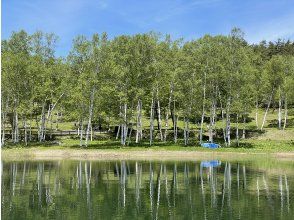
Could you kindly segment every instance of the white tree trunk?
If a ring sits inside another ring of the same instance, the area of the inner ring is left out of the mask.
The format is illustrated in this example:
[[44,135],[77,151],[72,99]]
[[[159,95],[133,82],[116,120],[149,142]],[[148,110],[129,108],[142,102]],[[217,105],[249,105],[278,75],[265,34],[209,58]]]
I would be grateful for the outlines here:
[[2,132],[1,141],[1,147],[5,145],[5,123],[7,115],[8,107],[9,99],[7,100],[6,101],[5,109],[3,111],[1,108],[1,114],[2,118],[1,123]]
[[89,114],[87,129],[86,133],[86,137],[85,144],[87,148],[89,136],[91,127],[92,127],[92,122],[93,108],[94,102],[95,88],[93,87],[91,92],[90,99]]
[[1,127],[2,131],[1,142],[1,147],[5,145],[5,124],[6,116],[6,112],[2,111],[1,112],[2,119],[1,122]]
[[51,113],[50,118],[50,140],[52,140],[52,136],[53,126],[53,116]]
[[204,116],[204,106],[203,108],[201,118],[200,133],[200,137],[199,138],[200,144],[202,144],[203,136],[203,130]]
[[166,109],[165,125],[164,138],[164,142],[166,142],[167,138],[168,130],[169,122],[168,124],[169,116],[168,109]]
[[229,147],[231,144],[231,140],[230,133],[231,129],[230,120],[230,114],[227,114],[227,119],[226,124],[227,130],[226,128],[227,132],[226,131],[227,135],[227,141]]
[[186,147],[187,143],[186,130],[187,126],[186,123],[186,119],[184,116],[184,144]]
[[244,113],[243,120],[243,126],[242,139],[243,139],[247,138],[245,136],[246,132],[245,134],[246,130],[245,132],[246,126],[246,117]]
[[139,141],[139,120],[140,108],[139,101],[141,100],[138,100],[137,109],[136,125],[136,138],[135,143],[138,143]]
[[160,102],[158,99],[157,103],[157,107],[158,119],[158,125],[160,136],[160,140],[163,141],[163,139],[162,127],[161,122],[162,124],[161,120],[161,113],[160,106]]
[[259,127],[258,122],[258,100],[256,100],[256,104],[255,117],[256,127],[258,128]]
[[121,143],[124,147],[125,146],[127,137],[127,130],[128,132],[127,123],[127,105],[125,102],[124,106],[123,121],[121,132]]
[[173,102],[173,114],[174,128],[173,127],[174,135],[174,143],[178,142],[177,141],[177,119],[176,112],[175,103],[175,99]]
[[139,140],[142,140],[143,136],[143,132],[142,117],[142,100],[140,100],[140,107],[139,122],[139,126],[140,130],[139,135]]
[[25,144],[27,147],[28,142],[27,144],[27,125],[26,116],[23,120],[24,134],[24,138]]
[[51,112],[52,104],[49,104],[47,115],[45,127],[47,128],[49,126],[47,126],[49,121],[50,121]]
[[59,113],[57,110],[56,118],[55,131],[58,131],[59,115]]
[[91,133],[90,137],[91,143],[93,140],[93,126],[91,126],[91,131],[90,135]]
[[221,112],[222,122],[223,126],[222,124],[223,137],[226,147],[227,145],[226,134],[225,123],[226,125],[225,121],[224,114],[224,109],[222,107],[222,103],[221,105]]
[[175,115],[175,130],[174,139],[174,143],[177,143],[178,129],[177,125],[178,121],[178,117],[179,116]]
[[267,114],[271,103],[272,102],[273,94],[274,89],[272,89],[272,93],[271,93],[269,101],[264,115],[263,120],[261,127],[261,131],[262,131],[264,127]]
[[213,131],[214,115],[214,100],[211,104],[211,112],[210,117],[209,132],[209,142],[212,143],[213,141]]
[[29,130],[29,141],[32,141],[32,114],[30,117],[30,122],[29,127],[30,125]]
[[215,128],[216,120],[216,101],[214,98],[213,103],[213,113],[212,117],[213,115],[212,122],[213,128]]
[[237,122],[236,125],[237,123],[236,128],[236,134],[237,146],[239,146],[239,114],[237,114],[237,120],[236,118]]
[[13,113],[13,119],[11,120],[13,120],[12,124],[11,133],[11,138],[14,144],[15,142],[15,113]]
[[167,139],[167,135],[169,123],[168,124],[169,117],[169,113],[171,106],[171,102],[173,91],[173,86],[171,83],[170,89],[170,93],[168,102],[168,106],[166,110],[165,125],[164,140],[165,143]]
[[282,125],[282,115],[281,108],[282,104],[281,93],[281,89],[279,86],[279,101],[278,116],[278,127],[281,131]]
[[1,143],[1,147],[5,145],[5,118],[4,114],[6,113],[2,112],[2,132]]
[[137,124],[136,128],[137,126],[136,131],[136,143],[140,143],[139,142],[142,138],[142,103],[140,99],[138,100],[137,111]]
[[127,117],[127,104],[125,104],[124,107],[124,118],[125,126],[124,141],[124,146],[126,143],[128,130]]
[[80,129],[80,147],[84,146],[83,145],[83,120],[81,120]]
[[200,131],[200,135],[199,140],[201,145],[202,144],[203,134],[203,125],[204,121],[205,107],[206,91],[206,72],[204,72],[204,77],[203,92],[203,98],[202,109],[201,124]]
[[230,101],[231,103],[230,97],[227,104],[226,117],[226,137],[228,146],[232,145],[231,144],[231,139],[230,135],[231,129],[230,114],[230,103],[231,105]]
[[284,121],[283,130],[285,130],[286,126],[288,113],[287,104],[287,98],[285,98],[284,103],[285,113],[284,117]]
[[121,127],[121,125],[119,125],[118,128],[116,136],[116,140],[118,140],[119,135]]
[[109,115],[108,114],[108,118],[107,129],[108,134],[111,130],[110,129],[110,120],[111,120]]
[[18,143],[19,141],[19,133],[18,118],[18,114],[16,111],[15,113],[14,128],[14,137],[15,135],[14,139],[14,143]]
[[46,136],[47,129],[48,125],[48,123],[50,120],[51,113],[53,110],[53,104],[49,104],[47,115],[47,118],[44,113],[44,118],[43,133],[44,131],[43,136],[43,140],[45,140]]
[[189,143],[189,138],[190,132],[189,123],[189,119],[187,119],[187,130],[186,128],[187,135],[186,133],[187,141],[187,146]]
[[39,132],[39,142],[41,142],[45,140],[45,131],[44,133],[45,127],[45,119],[46,121],[45,114],[45,101],[42,106],[41,119],[40,127]]
[[150,146],[151,146],[153,142],[153,138],[154,122],[154,101],[152,97],[150,112]]
[[188,118],[184,118],[185,125],[184,128],[184,140],[185,146],[189,144],[189,119]]
[[[124,122],[122,122],[121,129],[121,145],[124,145],[124,141],[125,127]],[[122,116],[123,116],[123,115],[122,114]]]
[[[47,124],[50,118],[51,118],[50,122],[52,123],[52,113],[60,99],[63,97],[64,93],[62,93],[58,98],[56,102],[53,105],[53,103],[49,105],[49,108],[47,114],[47,119],[44,120],[46,120],[46,124],[44,121],[44,128],[46,133]],[[58,116],[57,114],[57,122],[58,120],[59,114]],[[58,127],[58,122],[57,124],[57,129]],[[52,132],[52,129],[51,130]],[[45,134],[44,135],[45,137]]]

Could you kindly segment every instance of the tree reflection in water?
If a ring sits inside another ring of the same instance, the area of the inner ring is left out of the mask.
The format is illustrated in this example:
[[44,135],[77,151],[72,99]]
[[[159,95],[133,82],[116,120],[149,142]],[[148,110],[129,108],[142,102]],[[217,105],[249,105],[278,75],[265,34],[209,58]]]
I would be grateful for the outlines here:
[[275,163],[275,169],[269,164],[265,165],[251,162],[241,162],[237,163],[213,161],[191,162],[175,162],[109,161],[46,161],[38,162],[26,161],[24,162],[5,162],[1,163],[2,189],[2,218],[9,219],[62,218],[66,217],[76,219],[119,218],[149,218],[153,219],[172,218],[187,218],[191,219],[198,218],[206,219],[265,218],[269,216],[273,218],[290,218],[293,214],[294,203],[292,198],[294,181],[293,162]]

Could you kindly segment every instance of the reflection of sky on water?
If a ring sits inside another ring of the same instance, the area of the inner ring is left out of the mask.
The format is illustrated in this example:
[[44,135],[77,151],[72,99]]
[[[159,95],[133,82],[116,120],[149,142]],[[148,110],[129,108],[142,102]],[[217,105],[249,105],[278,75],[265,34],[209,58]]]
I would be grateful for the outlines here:
[[221,161],[217,160],[212,160],[208,161],[202,161],[200,164],[201,167],[217,167],[221,165]]

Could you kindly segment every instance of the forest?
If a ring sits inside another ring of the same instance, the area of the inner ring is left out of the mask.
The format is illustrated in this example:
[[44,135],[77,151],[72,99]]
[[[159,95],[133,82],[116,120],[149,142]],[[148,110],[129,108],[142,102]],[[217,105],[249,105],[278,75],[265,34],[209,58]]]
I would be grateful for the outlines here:
[[[59,127],[63,123],[70,122],[80,146],[88,146],[93,139],[93,132],[98,131],[108,134],[112,140],[117,140],[123,146],[133,143],[139,144],[143,142],[153,145],[155,141],[177,143],[180,139],[184,146],[207,141],[212,142],[216,140],[226,146],[239,145],[240,140],[247,138],[248,129],[246,125],[249,120],[254,121],[254,129],[260,132],[264,130],[267,117],[270,111],[277,113],[274,129],[284,130],[288,128],[288,117],[293,112],[294,100],[294,41],[278,40],[274,42],[263,41],[257,44],[249,44],[244,38],[244,33],[235,27],[228,35],[205,36],[194,40],[173,39],[170,35],[163,35],[153,32],[143,34],[123,35],[110,39],[106,33],[95,34],[90,38],[81,35],[74,38],[71,49],[66,57],[58,57],[55,50],[58,43],[58,37],[54,34],[40,31],[30,34],[23,30],[12,33],[9,39],[2,40],[1,111],[1,145],[22,143],[28,145],[32,142],[44,142],[53,140],[52,131],[63,130]],[[257,114],[261,109],[263,113],[262,118]]]

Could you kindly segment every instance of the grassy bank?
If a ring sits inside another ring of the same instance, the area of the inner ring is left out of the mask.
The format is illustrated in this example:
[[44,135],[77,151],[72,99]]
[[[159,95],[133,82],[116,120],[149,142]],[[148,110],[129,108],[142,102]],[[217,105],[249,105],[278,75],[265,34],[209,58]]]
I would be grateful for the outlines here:
[[241,142],[239,147],[232,147],[228,148],[224,147],[217,149],[208,149],[197,146],[189,146],[185,147],[179,143],[178,145],[171,143],[154,143],[154,146],[149,147],[148,142],[142,143],[138,145],[133,144],[125,147],[121,147],[119,142],[113,141],[93,141],[87,148],[78,146],[79,142],[78,140],[69,140],[67,139],[59,142],[59,145],[55,145],[51,143],[45,143],[41,145],[37,145],[37,144],[26,147],[22,145],[8,146],[2,149],[2,159],[7,160],[41,159],[125,159],[141,159],[145,160],[154,159],[164,160],[169,159],[175,160],[184,159],[218,159],[222,158],[224,159],[249,158],[255,156],[266,156],[282,158],[294,158],[294,141],[280,141],[250,140]]
[[[88,147],[79,147],[80,142],[78,137],[68,136],[57,137],[54,141],[42,143],[36,142],[32,142],[26,147],[23,142],[16,145],[7,141],[5,146],[2,151],[2,157],[4,160],[8,159],[47,158],[90,158],[94,159],[101,158],[110,159],[121,158],[119,159],[140,157],[142,159],[147,159],[151,158],[156,159],[172,158],[177,159],[205,157],[217,157],[221,156],[229,159],[233,155],[238,155],[250,157],[253,155],[269,155],[283,157],[294,158],[294,128],[293,124],[294,120],[294,116],[289,116],[289,127],[285,130],[278,130],[275,124],[276,112],[271,111],[268,116],[265,129],[261,132],[256,129],[254,119],[246,123],[246,140],[241,139],[239,146],[238,146],[234,137],[232,140],[232,146],[228,148],[224,147],[222,138],[214,140],[221,144],[221,148],[212,150],[200,147],[196,137],[190,137],[190,146],[184,146],[183,140],[180,138],[176,144],[172,141],[165,143],[158,141],[158,137],[155,137],[155,141],[150,148],[148,137],[138,144],[135,143],[134,138],[128,143],[128,146],[122,147],[119,141],[114,138],[111,134],[95,132],[94,140],[89,142]],[[74,123],[67,122],[59,123],[59,128],[66,129],[72,129]],[[148,121],[144,117],[144,127],[148,129]],[[263,111],[261,109],[258,116],[261,120]],[[221,125],[218,120],[216,125],[221,130]],[[205,141],[207,138],[207,131],[204,131]],[[181,130],[183,125],[181,120],[179,123]],[[191,123],[191,127],[196,129],[195,125]],[[236,125],[232,122],[232,129]],[[251,119],[254,116],[252,112]]]

